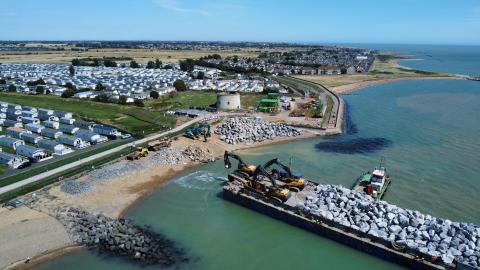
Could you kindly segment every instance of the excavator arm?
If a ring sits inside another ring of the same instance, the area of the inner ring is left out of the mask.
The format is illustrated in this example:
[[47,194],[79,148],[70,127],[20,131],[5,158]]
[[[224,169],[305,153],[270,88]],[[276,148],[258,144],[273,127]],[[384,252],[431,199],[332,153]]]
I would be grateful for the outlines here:
[[290,167],[287,166],[282,163],[277,159],[279,158],[274,158],[276,159],[273,159],[264,164],[264,169],[267,170],[268,170],[268,168],[276,164],[277,165],[279,166],[287,173],[288,177],[292,177],[293,174],[292,173]]
[[277,186],[276,180],[260,165],[259,164],[256,168],[254,173],[253,174],[253,181],[258,181],[260,176],[263,176],[269,179],[274,187]]
[[249,166],[245,163],[244,162],[241,157],[233,153],[226,151],[225,150],[224,157],[224,164],[226,168],[230,168],[232,167],[230,159],[230,157],[236,159],[238,162],[238,167],[239,169],[242,168]]

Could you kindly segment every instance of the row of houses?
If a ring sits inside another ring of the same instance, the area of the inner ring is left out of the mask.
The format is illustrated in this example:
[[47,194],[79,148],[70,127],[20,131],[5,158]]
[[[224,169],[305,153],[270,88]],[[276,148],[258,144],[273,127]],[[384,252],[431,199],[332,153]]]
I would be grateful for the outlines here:
[[114,139],[122,135],[117,129],[92,122],[74,119],[72,114],[68,112],[63,112],[0,102],[0,109],[6,117],[0,119],[0,126],[6,127],[6,135],[0,136],[0,147],[9,148],[11,153],[4,151],[0,152],[0,164],[6,164],[13,168],[18,168],[23,166],[27,162],[40,162],[51,158],[55,155],[65,155],[71,153],[76,149],[80,149],[95,144],[107,141],[109,138]]

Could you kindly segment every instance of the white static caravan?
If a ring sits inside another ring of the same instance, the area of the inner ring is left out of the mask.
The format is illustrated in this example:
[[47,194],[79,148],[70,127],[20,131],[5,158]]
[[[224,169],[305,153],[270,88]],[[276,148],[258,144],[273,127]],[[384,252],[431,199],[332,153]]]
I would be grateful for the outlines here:
[[56,129],[58,129],[60,124],[58,123],[60,122],[58,122],[47,120],[48,121],[44,121],[43,124],[45,126],[49,128]]
[[25,133],[31,133],[31,131],[26,130],[22,128],[10,127],[8,128],[7,129],[7,135],[11,137],[15,137],[16,138],[21,139],[21,135]]
[[23,117],[22,119],[22,123],[27,124],[38,124],[40,123],[39,119],[35,118],[27,117]]
[[117,129],[110,127],[102,125],[95,125],[93,128],[93,132],[95,132],[101,135],[104,135],[110,138],[116,138],[119,136],[121,136],[121,134]]
[[61,118],[60,117],[59,122],[64,124],[71,125],[75,122],[75,119],[71,118]]
[[36,133],[40,134],[41,132],[45,127],[39,124],[26,124],[25,127],[25,129],[33,132]]
[[89,143],[84,142],[82,139],[74,136],[65,135],[61,135],[56,139],[60,142],[66,145],[71,146],[78,149],[84,148],[90,145],[89,144]]
[[0,119],[0,125],[6,127],[15,127],[22,128],[23,126],[24,125],[20,122],[15,121],[7,119]]
[[0,140],[0,146],[9,148],[15,150],[16,150],[17,147],[25,144],[26,143],[22,140],[17,139],[8,137],[1,137]]
[[27,157],[28,158],[34,162],[38,162],[53,158],[52,157],[52,156],[43,149],[38,148],[28,145],[19,145],[16,150],[16,154]]
[[44,139],[38,141],[37,145],[41,148],[45,149],[52,152],[53,154],[58,155],[64,155],[73,152],[73,150],[67,147],[61,143],[54,140]]
[[94,126],[97,124],[95,122],[91,122],[82,120],[77,120],[72,124],[75,126],[80,128],[81,129],[86,129],[92,131]]
[[24,164],[28,162],[27,161],[21,157],[17,155],[4,152],[0,151],[0,164],[3,164],[15,169],[19,168],[20,167]]
[[47,128],[46,128],[41,131],[41,135],[46,137],[55,139],[59,136],[63,134],[61,131],[53,129]]
[[53,114],[59,118],[64,118],[68,119],[73,118],[73,117],[72,113],[66,112],[55,111]]
[[38,113],[36,112],[26,111],[22,111],[21,116],[23,117],[38,118]]
[[80,128],[77,127],[73,125],[60,124],[59,129],[61,131],[68,134],[75,134],[75,132],[77,132]]
[[39,140],[43,139],[43,137],[39,136],[39,135],[31,133],[23,133],[20,135],[20,139],[24,140],[26,142],[33,144],[37,144]]
[[98,142],[101,138],[102,137],[98,134],[88,130],[80,129],[75,134],[75,136],[83,140],[84,141],[89,142],[94,144]]

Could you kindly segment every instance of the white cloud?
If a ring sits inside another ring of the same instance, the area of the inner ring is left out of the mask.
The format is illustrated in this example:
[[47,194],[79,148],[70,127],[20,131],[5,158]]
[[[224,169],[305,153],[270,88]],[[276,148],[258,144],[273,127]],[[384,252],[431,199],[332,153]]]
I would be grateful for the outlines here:
[[184,7],[179,1],[175,0],[154,0],[153,2],[162,8],[168,10],[181,13],[192,13],[199,14],[204,16],[208,16],[212,15],[211,13],[205,10],[201,9]]

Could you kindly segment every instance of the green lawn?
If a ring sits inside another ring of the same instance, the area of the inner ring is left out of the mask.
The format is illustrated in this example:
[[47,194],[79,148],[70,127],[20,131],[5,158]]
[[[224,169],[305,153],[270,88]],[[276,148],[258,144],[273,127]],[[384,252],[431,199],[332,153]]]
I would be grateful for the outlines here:
[[[196,107],[203,107],[205,108],[213,106],[214,107],[216,103],[216,97],[217,93],[214,91],[187,91],[183,92],[179,92],[173,97],[168,96],[162,97],[156,100],[148,100],[145,104],[146,107],[150,107],[155,110],[163,111],[183,108]],[[241,101],[242,107],[246,109],[250,109],[255,108],[261,98],[263,98],[265,95],[261,93],[241,93]]]
[[73,99],[74,98],[66,99],[54,96],[37,96],[8,93],[0,93],[0,101],[19,104],[70,112],[80,117],[97,121],[118,127],[132,133],[139,134],[144,132],[149,133],[161,130],[174,124],[174,119],[164,116],[164,112],[153,111],[147,108],[142,108],[129,105],[125,105],[101,103],[87,100]]

